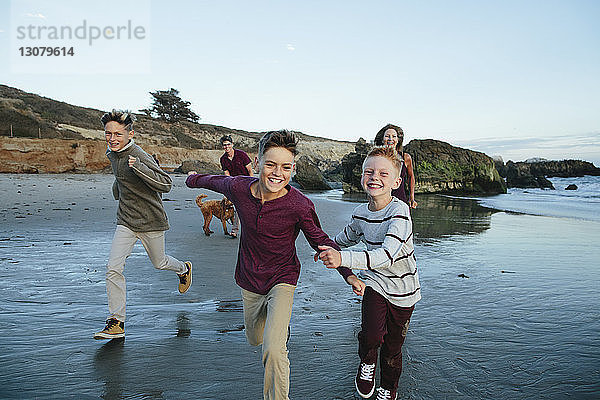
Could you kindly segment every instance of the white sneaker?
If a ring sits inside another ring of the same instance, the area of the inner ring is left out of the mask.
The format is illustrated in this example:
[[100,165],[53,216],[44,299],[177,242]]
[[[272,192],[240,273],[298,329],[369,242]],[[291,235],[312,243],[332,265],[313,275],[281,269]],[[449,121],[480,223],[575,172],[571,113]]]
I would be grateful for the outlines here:
[[397,395],[396,391],[392,391],[379,387],[381,388],[377,388],[377,396],[376,400],[395,400],[397,399]]
[[355,378],[355,387],[359,395],[364,398],[370,398],[373,394],[375,390],[375,374],[376,364],[368,364],[361,362],[359,366],[357,374]]

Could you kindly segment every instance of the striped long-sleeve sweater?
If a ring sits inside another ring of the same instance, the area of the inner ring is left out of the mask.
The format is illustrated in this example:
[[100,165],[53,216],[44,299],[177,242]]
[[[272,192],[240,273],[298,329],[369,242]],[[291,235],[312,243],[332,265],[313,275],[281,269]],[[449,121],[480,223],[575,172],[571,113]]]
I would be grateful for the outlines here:
[[360,276],[366,284],[382,295],[394,305],[402,307],[411,307],[421,298],[419,281],[413,243],[412,225],[408,205],[392,196],[392,202],[382,209],[374,212],[368,209],[368,204],[362,204],[353,211],[351,222],[336,236],[335,241],[342,247],[348,247],[363,242],[366,246],[367,250],[345,250],[341,251],[342,260],[341,265],[349,268],[362,270]]

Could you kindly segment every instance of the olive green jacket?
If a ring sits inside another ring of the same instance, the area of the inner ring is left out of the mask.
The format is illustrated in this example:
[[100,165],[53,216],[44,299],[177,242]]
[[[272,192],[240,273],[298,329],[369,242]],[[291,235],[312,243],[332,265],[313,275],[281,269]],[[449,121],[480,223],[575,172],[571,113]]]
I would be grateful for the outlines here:
[[[162,203],[161,194],[171,191],[172,180],[168,174],[161,169],[150,155],[145,152],[131,140],[122,151],[116,152],[107,149],[106,154],[111,163],[115,181],[113,185],[113,195],[119,202],[117,214],[117,224],[123,225],[136,232],[163,231],[169,229],[168,219]],[[131,168],[127,163],[130,155],[137,159]]]

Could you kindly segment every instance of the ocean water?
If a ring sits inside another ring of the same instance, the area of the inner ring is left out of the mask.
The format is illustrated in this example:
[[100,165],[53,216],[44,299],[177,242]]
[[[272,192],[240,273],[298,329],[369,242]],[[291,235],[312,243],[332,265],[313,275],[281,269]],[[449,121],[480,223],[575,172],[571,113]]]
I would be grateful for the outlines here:
[[[556,190],[546,189],[522,189],[512,188],[505,194],[480,199],[480,204],[489,207],[501,210],[537,215],[572,218],[587,220],[600,221],[600,176],[586,176],[571,178],[549,178]],[[576,190],[564,190],[569,184],[574,184],[579,188]]]
[[[0,399],[262,399],[262,370],[260,350],[245,343],[240,292],[232,279],[238,242],[222,235],[218,221],[213,220],[213,236],[203,236],[202,218],[193,198],[204,191],[186,189],[182,175],[174,175],[174,189],[163,198],[171,226],[166,238],[169,254],[194,262],[194,282],[187,295],[178,295],[174,275],[153,269],[139,243],[127,261],[128,303],[127,340],[106,342],[91,340],[93,333],[102,328],[106,310],[104,267],[114,230],[116,203],[111,197],[112,175],[0,175]],[[585,178],[574,178],[582,192],[512,191],[507,195],[476,199],[432,195],[416,197],[420,206],[412,212],[423,298],[415,308],[404,349],[404,368],[399,385],[399,399],[596,399],[600,397],[600,246],[600,222],[592,216],[596,195],[586,188]],[[358,362],[356,336],[360,328],[360,301],[335,273],[312,261],[313,252],[301,234],[296,246],[303,266],[294,302],[289,349],[291,365],[291,400],[358,399],[352,384]],[[358,199],[348,199],[338,191],[309,193],[325,231],[334,236],[349,219]],[[553,212],[567,205],[570,214]]]

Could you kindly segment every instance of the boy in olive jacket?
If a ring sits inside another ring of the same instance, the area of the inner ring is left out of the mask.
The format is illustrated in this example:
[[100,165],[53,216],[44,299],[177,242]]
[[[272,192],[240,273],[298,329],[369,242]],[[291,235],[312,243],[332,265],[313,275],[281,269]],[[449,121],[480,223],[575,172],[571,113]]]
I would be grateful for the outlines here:
[[171,191],[172,181],[168,174],[161,170],[154,159],[133,142],[135,116],[127,112],[114,110],[102,117],[108,148],[106,154],[110,161],[115,178],[113,186],[113,196],[119,201],[117,215],[117,225],[111,247],[106,274],[106,286],[108,298],[109,315],[104,329],[93,336],[97,339],[109,339],[125,337],[124,327],[126,302],[126,285],[123,273],[126,258],[131,254],[134,244],[140,239],[155,269],[175,271],[179,277],[179,292],[184,293],[189,289],[192,279],[192,265],[190,261],[183,262],[165,254],[164,232],[169,228],[168,220],[161,199],[161,194]]

